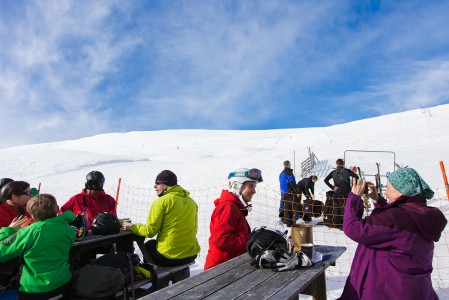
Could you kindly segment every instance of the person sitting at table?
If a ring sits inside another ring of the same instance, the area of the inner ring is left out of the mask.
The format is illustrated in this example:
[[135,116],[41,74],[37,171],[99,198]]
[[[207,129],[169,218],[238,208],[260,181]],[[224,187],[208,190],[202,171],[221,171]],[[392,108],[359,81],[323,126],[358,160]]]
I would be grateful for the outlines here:
[[256,184],[262,181],[261,171],[257,169],[250,169],[242,168],[230,173],[228,177],[228,190],[222,190],[221,197],[214,201],[215,207],[211,217],[210,228],[209,248],[204,268],[206,270],[217,265],[240,255],[246,252],[246,245],[250,236],[250,227],[247,222],[246,217],[251,208],[251,203],[252,198],[256,193]]
[[[104,175],[99,171],[91,171],[86,176],[85,188],[80,193],[73,196],[60,208],[60,213],[70,210],[76,215],[86,213],[87,215],[87,227],[88,231],[91,227],[93,219],[100,213],[108,212],[117,217],[115,199],[111,196],[105,193],[103,188],[105,181]],[[97,254],[105,254],[115,251],[112,244],[96,248],[83,251],[77,264],[77,267],[81,267],[93,260],[97,258]],[[116,250],[128,252],[133,252],[132,244]]]
[[71,291],[71,283],[72,275],[68,261],[69,253],[75,240],[75,230],[68,224],[76,220],[74,215],[70,210],[57,216],[59,208],[55,197],[49,194],[42,194],[32,198],[28,201],[26,209],[36,222],[24,228],[20,227],[27,222],[27,217],[22,215],[13,219],[10,225],[0,229],[0,262],[5,262],[20,256],[23,256],[23,267],[17,299],[31,299],[36,300],[52,298],[62,294],[64,299],[69,299]]
[[22,215],[26,216],[28,220],[23,226],[29,225],[32,221],[32,218],[26,210],[27,203],[32,197],[30,189],[30,184],[26,182],[22,181],[13,181],[6,184],[2,189],[3,197],[6,201],[0,205],[0,228],[9,226],[13,219],[18,217]]
[[3,187],[7,184],[14,181],[13,179],[9,178],[1,178],[0,181],[0,204],[4,203],[7,199],[4,199],[3,194]]
[[154,188],[158,197],[152,204],[147,219],[146,224],[134,224],[130,222],[123,222],[122,226],[125,230],[129,230],[138,235],[151,238],[157,235],[156,240],[152,239],[145,243],[145,245],[151,257],[153,263],[162,266],[175,266],[187,264],[195,261],[197,255],[200,251],[200,247],[196,236],[198,228],[198,207],[194,200],[189,197],[189,192],[181,187],[177,182],[177,177],[171,170],[165,170],[157,175],[155,182]]
[[[438,208],[427,206],[426,199],[433,199],[434,193],[427,184],[413,168],[403,168],[386,175],[388,180],[385,194],[389,201],[380,197],[374,184],[360,180],[353,186],[346,203],[344,215],[344,233],[351,239],[358,243],[349,275],[340,299],[439,299],[432,286],[431,274],[434,249],[434,242],[438,241],[447,223],[445,216]],[[364,204],[361,198],[367,183],[370,190],[368,196],[375,201],[375,208],[370,215],[363,218]]]
[[91,171],[86,176],[85,188],[80,193],[73,196],[60,208],[60,212],[70,210],[75,214],[83,214],[83,210],[87,213],[88,219],[88,229],[90,229],[93,219],[100,213],[108,212],[117,217],[115,199],[111,196],[105,193],[103,189],[105,178],[101,172],[97,171]]

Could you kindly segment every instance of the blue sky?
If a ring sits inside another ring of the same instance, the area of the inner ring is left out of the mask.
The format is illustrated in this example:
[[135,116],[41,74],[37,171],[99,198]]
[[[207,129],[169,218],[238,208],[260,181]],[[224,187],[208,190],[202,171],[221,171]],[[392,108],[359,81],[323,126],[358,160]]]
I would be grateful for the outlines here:
[[228,1],[63,1],[21,1],[5,0],[0,11],[0,125],[3,130],[0,148],[19,145],[73,139],[102,133],[172,129],[270,129],[326,126],[418,108],[449,103],[449,1]]

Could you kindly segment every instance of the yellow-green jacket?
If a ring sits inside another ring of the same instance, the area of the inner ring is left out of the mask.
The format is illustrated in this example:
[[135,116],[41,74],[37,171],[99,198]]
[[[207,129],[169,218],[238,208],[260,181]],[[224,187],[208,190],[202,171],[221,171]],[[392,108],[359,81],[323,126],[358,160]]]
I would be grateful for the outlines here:
[[169,259],[180,259],[193,256],[200,252],[200,247],[196,237],[198,226],[198,207],[194,200],[188,196],[190,193],[178,185],[168,188],[165,194],[154,201],[151,206],[148,216],[146,224],[135,224],[129,228],[135,234],[151,238],[157,234],[157,251]]

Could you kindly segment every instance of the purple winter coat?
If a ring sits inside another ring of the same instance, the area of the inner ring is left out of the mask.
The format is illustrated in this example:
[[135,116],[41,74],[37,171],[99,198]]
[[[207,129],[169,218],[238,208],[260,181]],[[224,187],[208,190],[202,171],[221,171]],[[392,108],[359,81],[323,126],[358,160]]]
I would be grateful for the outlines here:
[[351,239],[358,243],[349,275],[340,299],[438,299],[431,282],[432,262],[434,250],[434,242],[438,241],[448,221],[439,209],[427,206],[426,199],[419,196],[403,197],[389,204],[382,198],[376,203],[371,215],[362,220],[364,207],[361,198],[351,192],[348,197],[345,208],[343,229],[346,235]]

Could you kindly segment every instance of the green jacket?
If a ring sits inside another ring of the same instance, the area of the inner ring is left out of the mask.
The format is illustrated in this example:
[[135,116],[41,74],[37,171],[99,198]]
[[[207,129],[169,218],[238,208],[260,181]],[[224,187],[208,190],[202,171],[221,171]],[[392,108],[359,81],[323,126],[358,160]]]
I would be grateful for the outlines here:
[[69,262],[69,252],[75,240],[75,232],[69,224],[75,220],[74,214],[70,211],[66,211],[59,216],[42,221],[36,222],[28,226],[17,231],[13,228],[9,227],[4,227],[0,229],[0,262],[5,262],[21,255],[23,255],[24,264],[20,281],[21,286],[18,290],[29,293],[38,293],[49,292],[62,286],[72,279]]
[[184,190],[181,186],[178,185],[168,188],[165,194],[154,201],[151,206],[148,216],[146,224],[135,224],[129,228],[135,234],[151,238],[157,234],[157,251],[169,259],[180,259],[194,256],[200,252],[200,247],[196,237],[198,226],[198,207],[194,200],[189,197],[189,192]]

